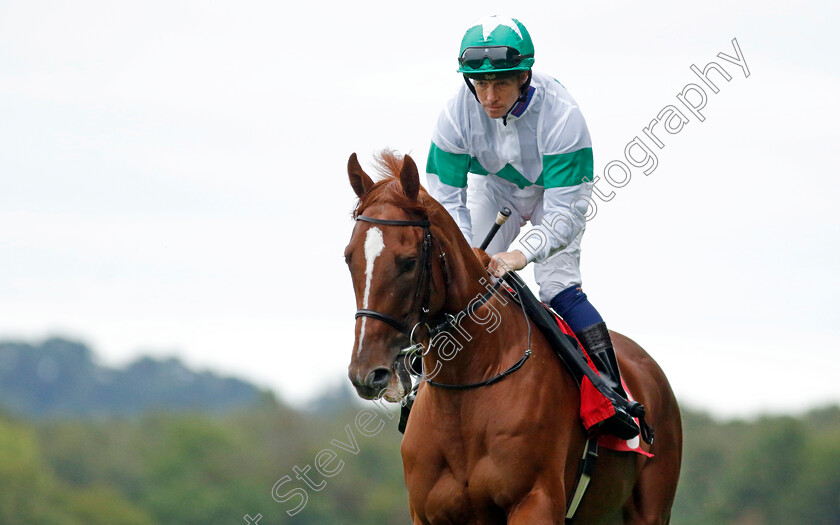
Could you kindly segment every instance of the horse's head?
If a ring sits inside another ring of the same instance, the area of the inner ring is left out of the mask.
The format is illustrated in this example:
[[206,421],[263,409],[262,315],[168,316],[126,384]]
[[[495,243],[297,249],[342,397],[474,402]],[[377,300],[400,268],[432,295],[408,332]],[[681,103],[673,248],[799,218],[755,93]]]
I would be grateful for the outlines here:
[[429,197],[420,187],[417,166],[407,154],[402,160],[390,153],[385,153],[379,158],[386,178],[374,183],[361,167],[354,153],[347,164],[350,183],[360,200],[354,212],[356,223],[351,239],[345,250],[345,258],[351,274],[357,303],[355,338],[348,376],[361,397],[371,399],[384,396],[388,401],[398,401],[409,393],[411,382],[400,350],[410,346],[411,330],[425,319],[422,310],[441,306],[431,293],[436,272],[432,270],[432,247],[429,221],[425,201]]

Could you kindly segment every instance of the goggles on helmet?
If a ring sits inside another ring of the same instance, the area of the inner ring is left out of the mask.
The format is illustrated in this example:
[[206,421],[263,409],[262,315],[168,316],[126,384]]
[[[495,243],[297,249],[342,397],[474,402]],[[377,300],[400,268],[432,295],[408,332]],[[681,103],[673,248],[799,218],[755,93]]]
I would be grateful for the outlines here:
[[507,46],[489,46],[485,47],[467,47],[459,58],[459,64],[463,67],[468,67],[472,69],[479,69],[483,64],[485,59],[489,60],[491,66],[496,69],[503,69],[512,68],[518,66],[523,59],[532,58],[533,54],[522,55],[514,48]]

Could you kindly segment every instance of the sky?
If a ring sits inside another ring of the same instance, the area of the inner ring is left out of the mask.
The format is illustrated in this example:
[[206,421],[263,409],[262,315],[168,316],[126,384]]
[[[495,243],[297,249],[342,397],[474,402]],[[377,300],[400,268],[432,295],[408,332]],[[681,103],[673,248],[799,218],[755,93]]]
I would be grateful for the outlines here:
[[[0,339],[36,342],[55,335],[87,342],[105,365],[122,366],[141,355],[176,356],[192,366],[250,380],[300,407],[345,381],[353,342],[355,300],[342,252],[350,236],[354,195],[346,179],[346,159],[355,151],[366,167],[382,147],[410,154],[423,166],[438,112],[461,84],[456,59],[461,36],[474,20],[489,14],[512,16],[525,23],[535,43],[535,69],[556,76],[578,101],[592,134],[597,187],[612,198],[600,202],[583,240],[583,287],[610,327],[635,339],[662,365],[682,405],[724,417],[793,412],[840,401],[840,303],[837,145],[840,83],[840,6],[821,2],[581,3],[536,1],[514,7],[510,2],[321,3],[140,1],[0,1]],[[617,159],[626,163],[625,149],[667,106],[682,106],[676,95],[698,83],[707,95],[706,106],[676,134],[663,133],[654,171],[633,167],[626,181],[613,170],[614,187],[604,177],[604,168]],[[720,91],[713,93],[689,68],[715,61],[729,73],[730,81],[710,73]],[[736,56],[735,38],[750,72],[717,56]]]

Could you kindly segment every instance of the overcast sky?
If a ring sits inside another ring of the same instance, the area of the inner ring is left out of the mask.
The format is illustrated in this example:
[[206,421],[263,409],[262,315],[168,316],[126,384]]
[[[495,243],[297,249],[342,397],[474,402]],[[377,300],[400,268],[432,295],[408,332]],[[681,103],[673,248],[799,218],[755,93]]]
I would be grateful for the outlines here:
[[[598,184],[613,200],[601,202],[583,240],[584,287],[611,327],[634,338],[662,364],[683,404],[723,416],[795,411],[840,400],[840,303],[837,145],[840,83],[840,6],[825,2],[583,3],[533,1],[510,10],[512,3],[392,2],[319,3],[241,2],[54,2],[0,1],[0,338],[37,342],[52,334],[88,342],[107,365],[121,365],[141,355],[178,356],[193,366],[240,376],[274,389],[299,406],[346,378],[353,337],[355,302],[342,254],[352,227],[349,215],[355,201],[344,171],[349,154],[356,151],[365,164],[384,146],[412,154],[423,166],[436,114],[462,81],[455,72],[461,35],[475,18],[495,13],[516,17],[528,27],[536,46],[536,69],[555,75],[579,102],[592,134],[596,175],[612,160],[624,160],[625,148],[667,105],[681,106],[676,95],[692,82],[705,88],[707,105],[676,134],[660,133],[664,148],[655,150],[658,166],[649,176],[636,167],[624,187]],[[689,68],[717,61],[732,78],[728,82],[712,73],[720,92],[712,93]],[[733,55],[736,38],[750,73],[716,55]]]

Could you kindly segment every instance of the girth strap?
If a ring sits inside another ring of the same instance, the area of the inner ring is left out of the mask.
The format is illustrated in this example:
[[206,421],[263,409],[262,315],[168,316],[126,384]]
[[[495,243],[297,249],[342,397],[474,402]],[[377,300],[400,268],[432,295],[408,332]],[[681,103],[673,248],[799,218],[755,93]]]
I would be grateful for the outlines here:
[[594,471],[598,456],[598,449],[597,436],[592,436],[587,439],[582,456],[577,478],[573,493],[568,505],[566,517],[566,522],[570,523],[573,519],[585,494],[591,480],[592,475]]

